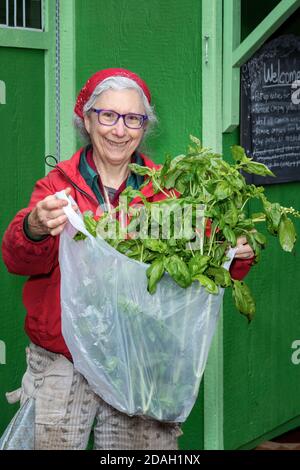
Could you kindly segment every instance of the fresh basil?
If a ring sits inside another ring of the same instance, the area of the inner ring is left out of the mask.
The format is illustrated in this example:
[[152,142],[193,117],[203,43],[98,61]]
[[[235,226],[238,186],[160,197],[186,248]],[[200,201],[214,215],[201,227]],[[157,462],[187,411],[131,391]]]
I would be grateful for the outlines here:
[[[210,294],[216,294],[220,287],[231,288],[237,309],[250,320],[254,316],[255,304],[249,289],[245,283],[232,279],[229,272],[223,268],[228,248],[236,246],[238,237],[245,237],[255,253],[255,263],[259,262],[262,249],[266,246],[267,238],[257,227],[262,223],[269,234],[279,238],[280,247],[285,251],[292,251],[296,240],[296,231],[290,216],[299,218],[300,214],[296,209],[281,206],[278,202],[270,202],[265,195],[264,188],[246,183],[243,172],[264,176],[273,174],[265,165],[253,161],[241,146],[232,146],[231,151],[234,163],[229,163],[210,149],[201,147],[200,139],[190,135],[191,142],[186,153],[173,158],[169,154],[163,166],[155,168],[141,167],[136,164],[130,164],[131,171],[146,177],[144,185],[151,182],[155,194],[161,194],[164,200],[153,202],[139,191],[129,187],[121,194],[132,200],[138,197],[142,200],[144,212],[141,218],[141,210],[127,204],[129,224],[124,239],[124,231],[118,222],[105,214],[96,223],[91,212],[84,214],[84,220],[87,230],[95,236],[102,233],[109,235],[106,241],[126,256],[151,265],[147,268],[148,290],[151,294],[155,294],[157,285],[166,271],[181,288],[186,288],[197,280]],[[249,201],[257,200],[260,205],[259,212],[251,213]],[[196,210],[199,205],[203,207],[202,224],[198,225],[199,215]],[[188,208],[183,218],[178,217],[184,208]],[[85,238],[80,232],[75,238],[80,241]],[[188,220],[192,220],[189,229],[185,228]],[[138,236],[139,231],[149,236]],[[118,208],[114,215],[118,218]]]

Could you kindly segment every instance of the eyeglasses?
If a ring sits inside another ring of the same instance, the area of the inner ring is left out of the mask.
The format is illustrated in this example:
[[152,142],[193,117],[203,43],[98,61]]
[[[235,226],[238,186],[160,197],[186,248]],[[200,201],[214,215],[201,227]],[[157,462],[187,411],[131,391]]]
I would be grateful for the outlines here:
[[127,128],[134,129],[140,129],[148,118],[147,115],[138,114],[134,113],[120,114],[113,110],[99,109],[92,108],[93,112],[97,113],[98,117],[98,123],[107,126],[114,126],[122,116],[124,124]]

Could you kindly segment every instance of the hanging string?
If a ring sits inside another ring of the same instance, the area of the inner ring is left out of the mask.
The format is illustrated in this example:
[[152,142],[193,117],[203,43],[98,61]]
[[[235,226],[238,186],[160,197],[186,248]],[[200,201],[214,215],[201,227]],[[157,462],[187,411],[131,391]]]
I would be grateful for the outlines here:
[[60,81],[60,0],[56,0],[55,25],[55,105],[56,111],[55,109],[56,119],[56,153],[58,161],[60,161],[60,128],[60,90],[61,86]]
[[[51,155],[46,155],[45,158],[45,163],[48,167],[53,168],[55,168],[58,163],[58,159],[55,156]],[[50,159],[54,160],[55,163],[54,164],[49,162],[49,158]]]

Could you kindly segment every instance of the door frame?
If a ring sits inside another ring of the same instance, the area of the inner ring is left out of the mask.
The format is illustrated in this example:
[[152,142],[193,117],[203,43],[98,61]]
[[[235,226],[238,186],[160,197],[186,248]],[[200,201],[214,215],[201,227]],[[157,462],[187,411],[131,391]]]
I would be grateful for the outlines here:
[[[65,158],[69,158],[74,151],[76,146],[75,132],[72,127],[72,108],[75,98],[75,5],[73,0],[65,0],[61,2],[57,0],[42,0],[43,30],[37,30],[0,26],[0,47],[9,47],[27,49],[44,50],[45,103],[45,155],[54,155],[58,161]],[[45,167],[45,173],[50,169]]]

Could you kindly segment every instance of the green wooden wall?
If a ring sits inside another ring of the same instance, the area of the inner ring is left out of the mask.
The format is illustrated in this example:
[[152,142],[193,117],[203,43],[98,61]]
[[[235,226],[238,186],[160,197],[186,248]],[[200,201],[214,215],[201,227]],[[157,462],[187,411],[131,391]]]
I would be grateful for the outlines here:
[[[181,153],[187,146],[189,133],[201,136],[201,2],[197,0],[150,0],[141,0],[137,2],[128,2],[128,0],[88,0],[76,0],[76,66],[77,74],[76,81],[78,91],[89,75],[102,68],[115,67],[122,67],[130,69],[141,75],[149,85],[160,123],[156,132],[149,141],[147,149],[149,156],[157,162],[161,162],[167,152],[175,155]],[[184,428],[184,435],[180,441],[181,448],[189,449],[201,449],[203,445],[202,424],[202,406],[200,398]]]
[[[157,130],[147,143],[147,153],[157,162],[163,161],[165,154],[170,153],[174,156],[184,150],[190,133],[202,137],[201,64],[201,0],[142,0],[136,2],[125,0],[76,0],[76,87],[78,91],[89,76],[99,69],[110,67],[126,67],[140,74],[149,85],[160,123]],[[261,264],[253,269],[248,279],[257,302],[257,317],[250,326],[234,309],[230,296],[226,295],[224,306],[224,432],[225,448],[253,447],[254,442],[300,423],[300,394],[299,367],[291,363],[291,343],[300,337],[300,302],[297,296],[299,277],[297,247],[294,255],[281,253],[274,239],[269,239],[269,246],[263,255]],[[0,221],[0,236],[17,210],[27,204],[34,182],[44,174],[44,52],[0,47],[0,79],[7,83],[7,105],[0,105],[0,116],[2,167],[2,209]],[[27,340],[23,332],[24,310],[21,299],[23,279],[7,273],[2,261],[0,263],[2,308],[0,314],[0,339],[6,346],[6,364],[0,364],[0,434],[17,408],[6,403],[4,393],[19,387],[25,365],[24,350]],[[185,434],[180,439],[181,449],[203,449],[203,395],[202,388],[197,402],[183,429]],[[242,35],[248,34],[280,0],[242,1]],[[267,192],[270,199],[300,208],[299,183],[269,186]],[[295,15],[279,31],[299,33],[299,18]],[[237,131],[224,137],[224,151],[239,140]]]
[[[300,365],[294,365],[291,360],[292,353],[291,344],[296,339],[300,339],[300,309],[299,286],[300,279],[299,262],[299,241],[293,254],[282,252],[276,239],[268,235],[268,244],[260,263],[252,269],[247,280],[256,300],[256,317],[250,325],[235,310],[230,296],[226,294],[224,308],[224,439],[226,449],[252,448],[258,443],[300,425],[300,383],[299,379]],[[242,36],[246,36],[278,2],[273,0],[263,2],[256,0],[252,2],[242,2]],[[267,186],[266,194],[271,201],[278,201],[287,206],[293,206],[300,209],[300,183],[289,183]],[[293,32],[299,35],[300,27],[299,10],[285,23],[275,35]],[[239,142],[238,131],[224,136],[224,151],[228,153],[230,145]],[[300,224],[297,220],[297,230],[300,234]]]
[[[0,120],[1,138],[0,142],[1,162],[1,202],[0,235],[1,240],[6,227],[18,210],[28,205],[29,198],[36,180],[44,175],[44,53],[40,51],[10,48],[0,48],[0,79],[6,83],[6,104],[0,104]],[[28,342],[23,329],[25,311],[22,302],[22,289],[24,278],[9,274],[0,256],[0,296],[1,300],[0,321],[0,341],[5,345],[6,353],[6,364],[0,363],[0,435],[17,409],[17,405],[8,405],[5,396],[5,392],[19,388],[21,379],[25,369],[25,346]]]

